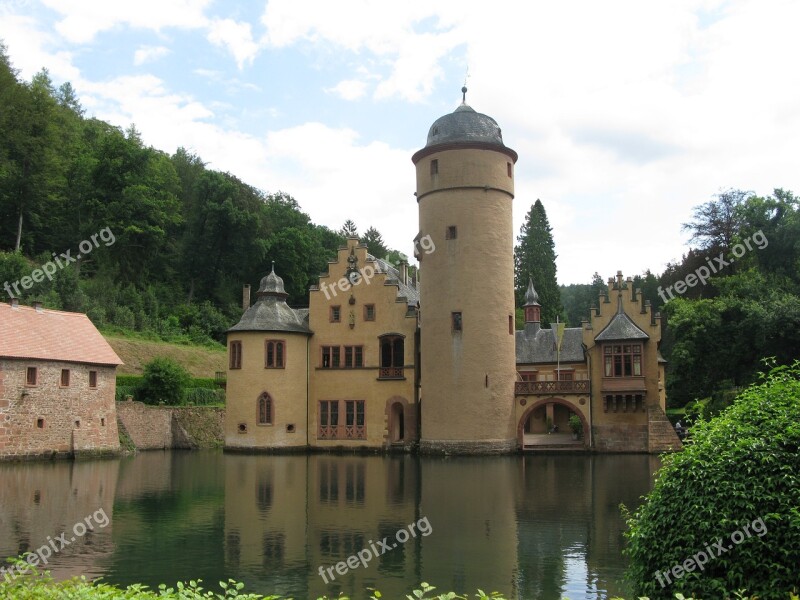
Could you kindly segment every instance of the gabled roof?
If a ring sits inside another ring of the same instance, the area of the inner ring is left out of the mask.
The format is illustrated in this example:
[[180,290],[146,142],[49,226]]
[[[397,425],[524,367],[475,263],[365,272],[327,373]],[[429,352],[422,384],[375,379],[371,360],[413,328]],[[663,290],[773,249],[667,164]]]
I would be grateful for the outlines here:
[[608,325],[595,337],[595,341],[615,341],[632,340],[649,339],[649,336],[643,331],[623,312],[618,312],[612,319]]
[[560,356],[556,353],[555,337],[552,329],[541,329],[538,324],[528,323],[523,331],[515,331],[516,364],[556,363],[559,358],[562,363],[569,362],[584,362],[585,358],[582,343],[582,328],[566,328],[563,335]]
[[13,307],[4,303],[0,305],[0,357],[8,358],[46,360],[114,366],[124,364],[119,357],[85,314],[66,312],[22,306]]

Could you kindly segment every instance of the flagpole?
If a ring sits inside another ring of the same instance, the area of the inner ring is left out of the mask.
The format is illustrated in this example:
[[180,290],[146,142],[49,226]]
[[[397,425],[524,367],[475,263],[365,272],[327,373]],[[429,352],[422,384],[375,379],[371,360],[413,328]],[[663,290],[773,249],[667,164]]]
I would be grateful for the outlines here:
[[[557,381],[560,382],[560,342],[559,337],[557,332],[556,340],[557,352]],[[559,317],[557,314],[557,328],[559,323]],[[556,389],[559,389],[559,386],[557,384]]]

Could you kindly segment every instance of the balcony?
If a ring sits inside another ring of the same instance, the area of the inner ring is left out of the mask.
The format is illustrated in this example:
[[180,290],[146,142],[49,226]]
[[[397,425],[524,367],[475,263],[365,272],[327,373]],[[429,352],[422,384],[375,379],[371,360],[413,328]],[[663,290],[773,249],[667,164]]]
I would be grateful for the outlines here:
[[519,381],[515,382],[515,395],[530,395],[545,394],[549,395],[558,394],[589,394],[589,380],[573,380],[571,381]]
[[385,380],[400,379],[404,379],[404,367],[380,367],[379,371],[379,375],[378,379]]

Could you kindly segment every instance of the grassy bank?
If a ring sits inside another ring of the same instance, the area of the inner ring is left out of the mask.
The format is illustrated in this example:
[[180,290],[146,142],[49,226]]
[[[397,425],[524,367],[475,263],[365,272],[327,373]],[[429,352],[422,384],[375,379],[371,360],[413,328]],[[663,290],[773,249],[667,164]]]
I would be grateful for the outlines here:
[[193,377],[204,378],[213,378],[216,372],[226,371],[226,351],[224,346],[220,345],[218,347],[186,345],[113,334],[105,332],[105,338],[125,364],[118,368],[117,373],[121,375],[139,375],[143,373],[144,365],[156,357],[163,356],[170,357],[182,365]]

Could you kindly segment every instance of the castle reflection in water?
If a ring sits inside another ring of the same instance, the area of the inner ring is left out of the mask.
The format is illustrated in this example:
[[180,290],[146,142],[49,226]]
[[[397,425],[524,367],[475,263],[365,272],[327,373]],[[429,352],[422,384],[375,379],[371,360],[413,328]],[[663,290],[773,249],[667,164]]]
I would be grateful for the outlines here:
[[[35,549],[101,508],[111,517],[109,525],[88,534],[52,558],[49,567],[56,578],[84,575],[122,584],[141,582],[151,585],[200,578],[210,587],[229,578],[246,581],[248,590],[303,598],[336,597],[341,591],[353,598],[367,598],[367,588],[379,588],[386,597],[405,597],[415,583],[426,581],[445,591],[496,590],[514,598],[603,598],[622,591],[624,524],[618,505],[634,508],[649,489],[659,459],[646,455],[421,458],[410,456],[299,455],[287,456],[226,455],[215,452],[149,452],[126,458],[83,462],[0,464],[0,555],[9,556]],[[385,536],[393,543],[396,532],[426,517],[432,531],[426,536],[419,535],[326,584],[318,574],[319,566],[332,567]]]

